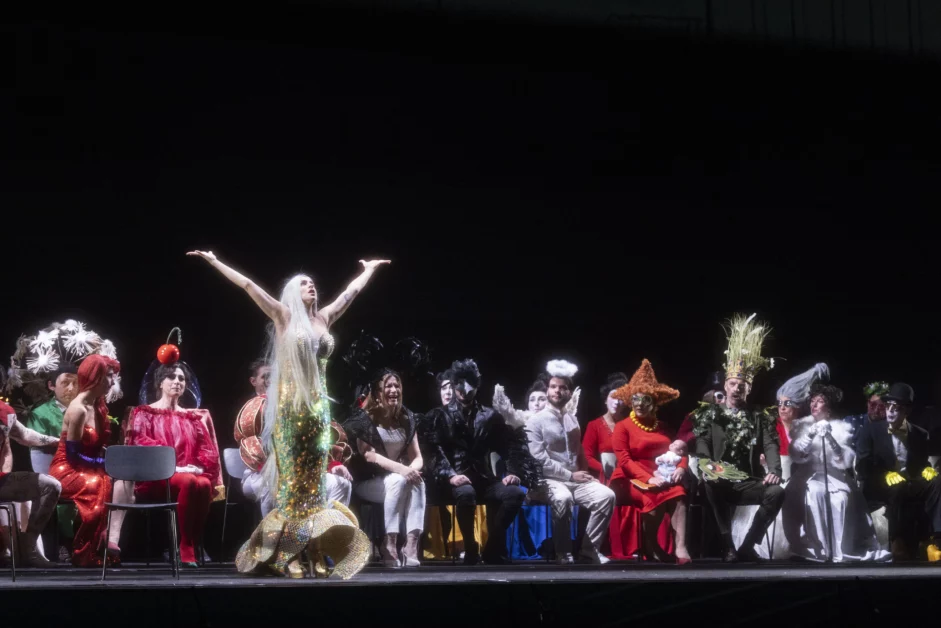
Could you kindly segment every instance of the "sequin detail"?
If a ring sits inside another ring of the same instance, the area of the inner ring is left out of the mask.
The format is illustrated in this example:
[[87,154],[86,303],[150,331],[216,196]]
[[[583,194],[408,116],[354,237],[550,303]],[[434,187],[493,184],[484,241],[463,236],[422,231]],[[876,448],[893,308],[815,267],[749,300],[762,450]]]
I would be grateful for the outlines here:
[[[314,575],[324,576],[334,573],[347,580],[365,567],[371,548],[369,540],[359,528],[355,516],[339,502],[327,503],[324,487],[331,447],[330,406],[325,397],[319,397],[306,411],[298,412],[292,408],[295,386],[290,376],[283,375],[279,384],[278,422],[275,427],[273,441],[279,476],[276,496],[276,509],[269,513],[240,550],[236,558],[236,566],[240,572],[255,572],[266,568],[290,577],[302,577],[305,572],[304,565],[308,560],[313,566]],[[328,358],[336,344],[333,337],[326,332],[321,338],[318,353],[322,386]],[[329,556],[335,566],[328,567],[324,556]],[[282,374],[287,374],[289,369],[279,369]]]

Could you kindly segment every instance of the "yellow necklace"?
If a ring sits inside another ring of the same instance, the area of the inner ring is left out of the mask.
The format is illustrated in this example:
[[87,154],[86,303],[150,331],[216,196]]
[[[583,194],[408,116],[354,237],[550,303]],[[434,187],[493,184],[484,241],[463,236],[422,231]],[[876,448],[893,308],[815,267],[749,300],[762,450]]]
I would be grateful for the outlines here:
[[636,416],[635,412],[632,410],[630,414],[630,417],[634,424],[641,429],[647,432],[653,432],[657,429],[658,425],[658,420],[654,416],[654,422],[652,426],[648,426],[641,422]]

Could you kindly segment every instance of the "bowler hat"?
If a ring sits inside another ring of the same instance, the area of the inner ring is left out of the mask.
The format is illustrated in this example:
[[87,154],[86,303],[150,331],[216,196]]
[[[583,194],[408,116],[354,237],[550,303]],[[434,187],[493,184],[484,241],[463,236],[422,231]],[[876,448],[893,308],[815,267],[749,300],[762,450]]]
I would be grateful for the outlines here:
[[892,384],[888,393],[881,398],[886,402],[893,401],[902,405],[912,405],[914,396],[913,388],[907,384],[899,382]]

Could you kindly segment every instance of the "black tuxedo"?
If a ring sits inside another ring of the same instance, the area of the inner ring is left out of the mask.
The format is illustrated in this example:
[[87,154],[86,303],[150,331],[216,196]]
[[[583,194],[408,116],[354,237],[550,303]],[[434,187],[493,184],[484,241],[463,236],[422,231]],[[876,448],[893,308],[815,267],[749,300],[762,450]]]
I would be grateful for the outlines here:
[[[930,466],[928,456],[934,444],[927,430],[909,422],[909,432],[906,440],[907,460],[903,469],[899,463],[887,421],[868,422],[861,427],[857,440],[857,473],[864,494],[872,511],[885,504],[889,528],[889,536],[891,541],[911,529],[911,518],[923,509],[927,515],[933,532],[941,532],[941,476],[926,482],[921,474],[926,467]],[[899,472],[907,480],[894,486],[888,486],[885,475],[893,471]]]

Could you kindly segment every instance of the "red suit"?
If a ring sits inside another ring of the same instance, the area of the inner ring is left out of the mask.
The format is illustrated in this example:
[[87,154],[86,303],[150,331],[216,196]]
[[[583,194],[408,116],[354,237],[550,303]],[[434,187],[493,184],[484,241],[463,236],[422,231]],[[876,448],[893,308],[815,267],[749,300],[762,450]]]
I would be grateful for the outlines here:
[[[82,567],[101,566],[101,543],[107,540],[105,503],[112,496],[112,480],[103,467],[80,463],[74,466],[68,461],[66,452],[67,432],[63,430],[56,452],[51,462],[49,474],[60,482],[62,487],[60,498],[73,500],[80,516],[80,525],[73,539],[73,564]],[[81,440],[81,454],[93,459],[104,457],[103,447],[110,443],[110,421],[95,408],[95,426],[85,425]],[[119,560],[109,553],[109,563],[115,564]]]
[[[178,508],[180,532],[180,557],[182,562],[196,563],[195,547],[202,535],[212,498],[214,486],[218,486],[221,481],[221,468],[214,434],[210,433],[211,420],[207,410],[158,409],[148,406],[138,406],[131,413],[125,444],[140,446],[170,446],[176,451],[176,467],[193,465],[202,469],[200,474],[177,472],[170,479],[171,498],[179,502]],[[165,482],[138,482],[135,487],[136,495],[151,500],[166,500]]]
[[[630,559],[639,551],[638,542],[642,512],[633,505],[617,505],[614,510],[609,529],[610,557],[616,559]],[[588,423],[583,440],[583,450],[588,462],[590,472],[602,482],[608,484],[604,477],[601,461],[601,453],[614,453],[612,442],[612,433],[602,416]],[[673,553],[672,531],[670,525],[670,517],[666,514],[658,531],[658,543],[668,553]]]

